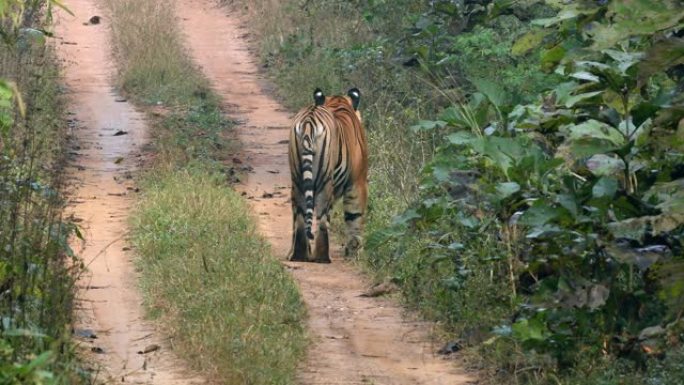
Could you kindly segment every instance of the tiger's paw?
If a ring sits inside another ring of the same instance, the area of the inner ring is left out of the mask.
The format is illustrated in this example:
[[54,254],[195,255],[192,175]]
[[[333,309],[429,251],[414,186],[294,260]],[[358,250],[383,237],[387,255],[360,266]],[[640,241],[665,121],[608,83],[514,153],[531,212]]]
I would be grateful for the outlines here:
[[330,260],[329,256],[321,256],[316,258],[311,262],[320,263],[328,264],[331,263],[331,258]]
[[297,262],[308,262],[308,258],[300,256],[301,255],[291,254],[290,254],[287,259],[288,261]]
[[359,238],[358,237],[354,237],[349,240],[345,246],[345,258],[350,259],[355,259],[359,256],[361,249],[361,243]]

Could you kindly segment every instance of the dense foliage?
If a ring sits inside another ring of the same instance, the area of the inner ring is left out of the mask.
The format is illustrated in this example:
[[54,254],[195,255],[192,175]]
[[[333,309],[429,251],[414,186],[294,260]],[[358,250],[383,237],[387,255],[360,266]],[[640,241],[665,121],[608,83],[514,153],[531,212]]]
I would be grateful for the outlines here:
[[[513,43],[512,54],[541,46],[540,67],[560,77],[534,103],[512,104],[517,95],[488,78],[470,78],[475,91],[465,101],[444,109],[437,120],[422,121],[413,126],[414,131],[444,134],[446,139],[424,170],[419,203],[398,217],[393,228],[370,235],[370,250],[384,250],[390,263],[403,264],[398,260],[417,257],[441,279],[427,278],[435,287],[409,283],[409,290],[420,290],[418,298],[443,293],[440,314],[458,323],[469,306],[453,306],[466,300],[460,292],[488,280],[489,291],[483,296],[494,309],[492,317],[474,316],[481,321],[475,342],[496,345],[512,344],[537,355],[535,371],[568,369],[593,357],[628,357],[639,366],[645,366],[649,357],[664,357],[671,348],[680,345],[683,336],[684,260],[681,235],[684,229],[684,98],[681,79],[684,60],[684,6],[678,1],[632,1],[557,3],[557,15],[531,21],[536,26]],[[402,241],[408,231],[423,242],[418,251],[406,252],[414,243]]]
[[66,242],[74,227],[61,219],[60,177],[57,171],[62,159],[65,131],[61,101],[56,80],[58,74],[52,51],[45,43],[44,27],[48,25],[50,8],[48,3],[58,2],[0,0],[0,137],[0,384],[78,384],[82,375],[75,363],[68,325],[71,319],[72,291],[74,278],[73,269],[78,269],[78,264]]
[[371,140],[371,213],[364,261],[381,277],[388,276],[401,285],[405,299],[429,317],[443,322],[466,345],[480,352],[496,383],[514,381],[565,383],[682,383],[681,351],[684,274],[682,244],[684,163],[682,157],[684,135],[683,48],[684,5],[681,1],[629,0],[517,0],[378,0],[302,2],[287,1],[280,5],[264,0],[248,6],[264,39],[261,47],[265,66],[275,74],[286,101],[295,107],[308,102],[308,90],[317,86],[337,90],[353,83],[364,92],[363,111]]

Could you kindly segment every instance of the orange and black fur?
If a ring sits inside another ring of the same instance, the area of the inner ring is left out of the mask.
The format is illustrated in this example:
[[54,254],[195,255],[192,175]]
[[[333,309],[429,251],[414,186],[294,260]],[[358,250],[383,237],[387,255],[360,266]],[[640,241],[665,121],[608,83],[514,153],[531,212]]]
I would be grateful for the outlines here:
[[[368,154],[365,131],[358,110],[360,99],[360,91],[354,87],[344,96],[336,96],[326,97],[319,88],[314,91],[314,104],[304,108],[296,115],[290,134],[289,149],[289,160],[292,182],[293,240],[289,259],[295,261],[312,261],[326,263],[330,263],[328,231],[329,215],[333,205],[338,199],[343,198],[345,220],[347,228],[347,240],[344,255],[351,256],[357,252],[361,244],[361,237],[367,200]],[[312,229],[314,213],[316,217],[318,227],[312,256],[309,241],[314,239]]]

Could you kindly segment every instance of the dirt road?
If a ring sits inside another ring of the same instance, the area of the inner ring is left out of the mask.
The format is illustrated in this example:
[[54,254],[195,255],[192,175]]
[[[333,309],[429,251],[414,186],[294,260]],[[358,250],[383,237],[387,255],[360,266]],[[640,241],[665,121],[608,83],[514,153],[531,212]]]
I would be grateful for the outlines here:
[[[313,343],[306,359],[301,365],[298,376],[299,384],[468,384],[473,380],[454,364],[435,355],[436,347],[428,339],[430,324],[404,320],[400,306],[385,299],[359,297],[368,286],[354,268],[341,260],[338,247],[330,265],[285,262],[298,283],[308,309],[308,327]],[[264,84],[246,42],[247,30],[241,28],[240,19],[208,0],[187,0],[178,3],[178,12],[192,54],[223,99],[230,115],[240,120],[238,135],[245,149],[241,158],[254,168],[243,187],[259,220],[259,227],[271,242],[276,256],[284,258],[289,248],[291,225],[289,194],[289,178],[286,143],[290,114],[262,89]]]
[[[131,173],[135,171],[146,136],[146,127],[141,114],[115,92],[111,84],[115,69],[110,53],[108,39],[109,29],[106,16],[99,24],[87,24],[91,16],[103,16],[101,10],[96,7],[97,0],[70,0],[67,5],[77,16],[73,17],[63,12],[59,12],[56,29],[56,49],[64,65],[63,72],[71,116],[75,158],[69,172],[76,185],[76,190],[71,196],[68,211],[79,221],[85,241],[75,241],[73,246],[87,265],[87,271],[78,282],[76,335],[83,349],[93,356],[93,362],[99,365],[96,381],[108,383],[160,384],[166,385],[206,383],[202,379],[183,369],[183,365],[170,353],[170,340],[161,337],[149,322],[144,321],[141,296],[136,287],[136,274],[126,242],[126,222],[135,189]],[[155,345],[161,348],[146,354],[137,354],[147,348],[153,350]]]

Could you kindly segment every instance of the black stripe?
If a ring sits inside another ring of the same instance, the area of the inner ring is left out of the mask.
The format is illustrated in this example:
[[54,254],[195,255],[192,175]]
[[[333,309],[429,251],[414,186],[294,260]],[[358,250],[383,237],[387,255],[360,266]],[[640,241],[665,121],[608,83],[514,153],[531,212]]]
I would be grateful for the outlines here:
[[324,141],[323,139],[323,144],[318,154],[318,163],[319,161],[318,169],[316,175],[317,178],[323,175],[322,172],[323,165],[328,162],[325,162],[327,145],[327,135],[329,134],[327,130],[326,129],[325,135],[326,137]]
[[362,213],[358,213],[344,212],[344,218],[345,222],[353,221],[362,216],[363,215]]

